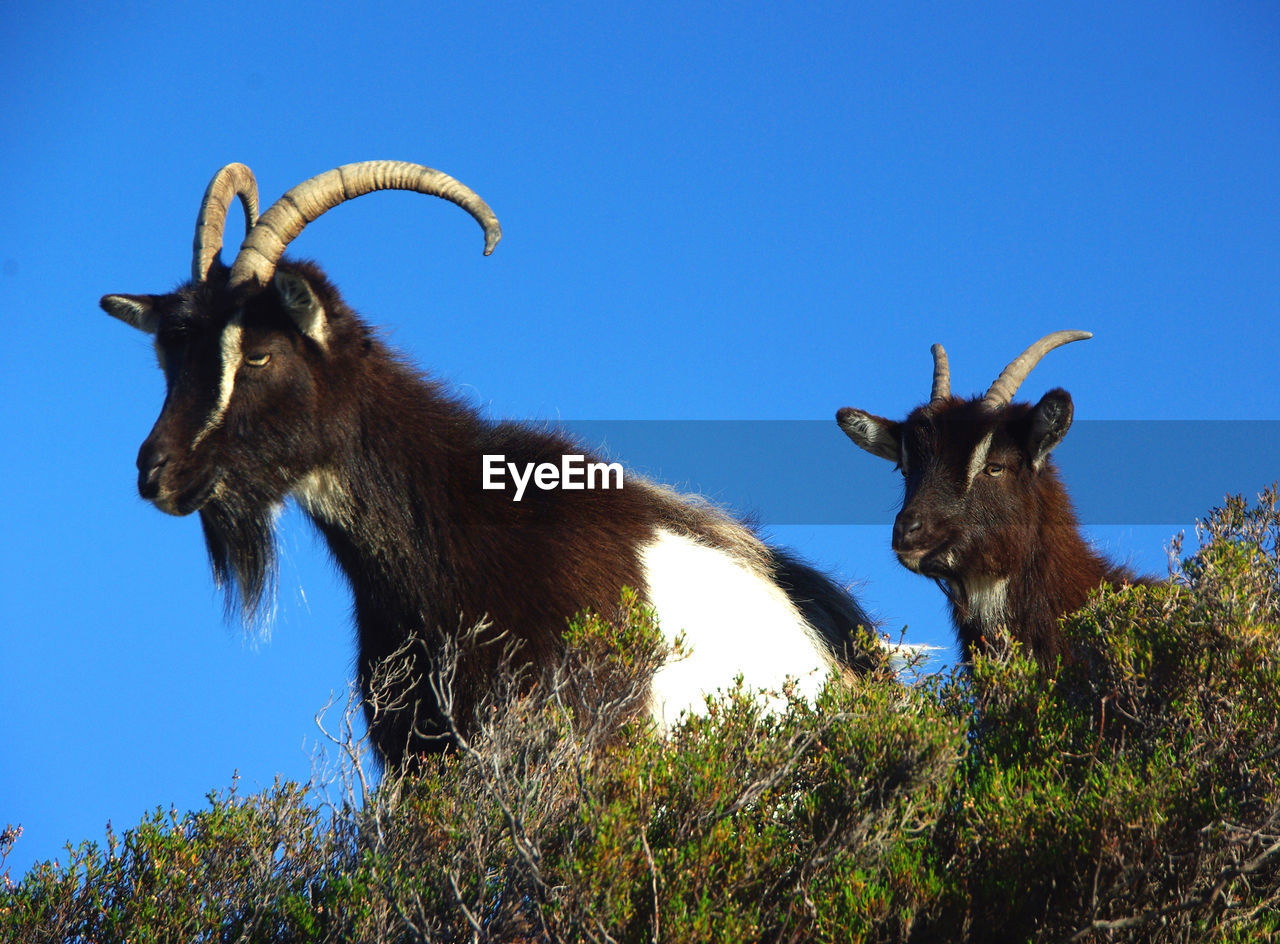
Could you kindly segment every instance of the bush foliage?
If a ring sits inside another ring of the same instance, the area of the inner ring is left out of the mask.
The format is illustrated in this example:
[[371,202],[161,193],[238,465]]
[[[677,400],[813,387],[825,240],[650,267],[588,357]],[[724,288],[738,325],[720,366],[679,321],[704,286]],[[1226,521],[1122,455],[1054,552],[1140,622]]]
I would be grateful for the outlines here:
[[[73,848],[62,864],[45,863],[0,888],[0,941],[494,941],[1252,941],[1280,935],[1280,511],[1273,488],[1254,507],[1233,499],[1201,524],[1198,549],[1185,558],[1175,542],[1169,583],[1100,593],[1063,623],[1077,658],[1050,671],[1016,651],[977,660],[969,670],[906,684],[891,674],[830,683],[814,704],[783,693],[729,692],[664,737],[636,718],[646,672],[668,657],[649,614],[631,597],[620,625],[588,617],[575,622],[562,671],[534,681],[513,670],[453,754],[376,783],[366,772],[349,704],[334,735],[329,774],[306,787],[284,782],[261,794],[213,793],[206,810],[158,812],[130,830]],[[20,831],[0,833],[0,863]]]

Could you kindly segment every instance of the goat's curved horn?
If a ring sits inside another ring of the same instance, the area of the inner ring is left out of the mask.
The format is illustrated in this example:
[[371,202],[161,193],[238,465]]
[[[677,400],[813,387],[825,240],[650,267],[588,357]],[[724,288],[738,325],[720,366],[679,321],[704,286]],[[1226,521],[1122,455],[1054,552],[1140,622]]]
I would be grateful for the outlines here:
[[393,189],[413,191],[446,199],[463,208],[481,225],[485,233],[485,255],[491,254],[501,237],[501,229],[495,214],[477,194],[447,174],[418,164],[395,161],[367,161],[342,166],[311,178],[289,190],[266,211],[247,236],[232,267],[230,278],[231,288],[250,282],[260,288],[268,283],[288,244],[311,222],[336,205],[374,191]]
[[992,384],[983,398],[983,402],[994,408],[1002,407],[1009,403],[1021,384],[1038,363],[1049,351],[1070,342],[1092,338],[1091,332],[1066,330],[1049,334],[1033,344],[1007,366]]
[[945,350],[941,344],[934,344],[931,348],[934,364],[931,398],[931,403],[950,398],[949,362]]
[[213,263],[221,251],[226,217],[233,197],[239,197],[244,209],[246,234],[251,232],[258,219],[259,201],[255,178],[248,167],[239,163],[231,163],[220,169],[210,182],[202,200],[197,220],[193,248],[192,277],[197,283],[206,280]]

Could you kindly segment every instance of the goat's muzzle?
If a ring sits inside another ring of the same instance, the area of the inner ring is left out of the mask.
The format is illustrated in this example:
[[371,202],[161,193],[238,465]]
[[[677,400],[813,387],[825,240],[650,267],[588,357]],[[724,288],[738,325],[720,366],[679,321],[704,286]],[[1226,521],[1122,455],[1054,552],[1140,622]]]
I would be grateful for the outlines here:
[[168,453],[153,446],[150,440],[141,447],[137,460],[138,476],[138,490],[141,497],[155,505],[160,511],[177,516],[185,516],[202,508],[213,495],[222,478],[222,474],[216,471],[191,477],[191,481],[175,484],[173,480],[176,471]]
[[937,528],[926,524],[922,516],[911,509],[905,509],[896,516],[892,534],[892,549],[902,564],[910,570],[924,574],[929,568],[930,556],[941,547],[944,542],[941,534]]
[[136,464],[138,469],[138,492],[145,500],[155,501],[161,492],[161,475],[170,458],[166,453],[152,449],[149,443],[144,443],[139,452]]

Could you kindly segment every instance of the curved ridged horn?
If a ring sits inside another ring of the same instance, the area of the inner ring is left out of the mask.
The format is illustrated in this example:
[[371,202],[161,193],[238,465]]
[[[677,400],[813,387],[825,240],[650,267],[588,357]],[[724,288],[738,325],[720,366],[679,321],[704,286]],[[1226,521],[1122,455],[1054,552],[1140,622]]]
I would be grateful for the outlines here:
[[931,348],[934,364],[931,398],[931,403],[950,398],[949,362],[945,351],[941,344],[934,344]]
[[501,237],[501,229],[495,214],[477,194],[447,174],[418,164],[395,161],[367,161],[342,166],[311,178],[289,190],[266,211],[247,236],[232,267],[229,284],[232,288],[249,282],[260,288],[268,283],[288,244],[311,222],[336,205],[374,191],[393,189],[413,191],[446,199],[463,208],[481,225],[485,233],[485,256],[491,253]]
[[1007,366],[991,385],[983,398],[983,402],[994,408],[1002,407],[1008,404],[1019,387],[1039,361],[1050,351],[1067,343],[1092,338],[1092,333],[1085,331],[1074,331],[1068,330],[1051,333],[1033,344]]
[[197,220],[193,248],[192,277],[197,283],[206,280],[213,262],[219,256],[222,245],[226,217],[233,197],[239,197],[244,209],[246,234],[251,232],[258,219],[259,201],[255,178],[248,167],[239,163],[231,163],[220,169],[210,182],[202,200]]

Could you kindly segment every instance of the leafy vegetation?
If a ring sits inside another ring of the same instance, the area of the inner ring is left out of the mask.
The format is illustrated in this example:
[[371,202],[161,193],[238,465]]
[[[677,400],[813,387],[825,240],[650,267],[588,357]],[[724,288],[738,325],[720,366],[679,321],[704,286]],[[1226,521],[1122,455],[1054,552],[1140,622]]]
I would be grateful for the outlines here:
[[[575,622],[565,663],[555,676],[531,681],[513,669],[454,754],[376,783],[365,771],[350,704],[337,727],[329,775],[306,787],[284,782],[261,794],[213,793],[201,812],[158,812],[122,835],[79,845],[62,864],[43,864],[0,889],[0,941],[49,941],[1194,941],[1241,942],[1280,936],[1280,511],[1274,488],[1251,507],[1234,498],[1202,523],[1198,549],[1184,559],[1177,544],[1169,583],[1100,594],[1065,622],[1077,659],[1048,672],[1017,651],[977,660],[970,670],[905,684],[890,674],[829,684],[815,704],[781,693],[730,692],[664,737],[638,719],[645,674],[667,657],[649,614],[631,596],[617,625],[590,616]],[[0,833],[0,863],[20,831]]]

